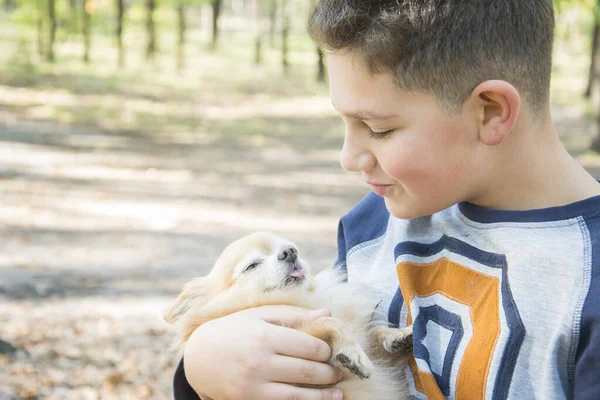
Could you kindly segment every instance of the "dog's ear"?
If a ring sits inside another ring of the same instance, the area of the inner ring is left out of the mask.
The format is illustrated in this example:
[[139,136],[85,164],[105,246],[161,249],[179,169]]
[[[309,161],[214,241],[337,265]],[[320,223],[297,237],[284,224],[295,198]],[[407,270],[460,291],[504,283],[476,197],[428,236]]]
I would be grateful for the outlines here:
[[205,277],[197,278],[185,284],[181,292],[172,305],[166,309],[163,315],[165,321],[171,324],[173,324],[184,314],[193,307],[200,307],[207,303],[210,299],[211,289],[213,285],[208,275]]

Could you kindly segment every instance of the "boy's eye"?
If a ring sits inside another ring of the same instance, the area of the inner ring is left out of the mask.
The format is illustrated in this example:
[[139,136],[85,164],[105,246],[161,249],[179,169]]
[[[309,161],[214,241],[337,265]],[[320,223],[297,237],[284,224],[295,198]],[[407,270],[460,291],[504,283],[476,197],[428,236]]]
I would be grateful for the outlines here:
[[375,132],[369,129],[369,137],[373,139],[382,139],[394,132],[394,129],[382,132]]
[[244,273],[254,269],[260,265],[260,262],[254,262],[245,267],[245,269],[241,272]]

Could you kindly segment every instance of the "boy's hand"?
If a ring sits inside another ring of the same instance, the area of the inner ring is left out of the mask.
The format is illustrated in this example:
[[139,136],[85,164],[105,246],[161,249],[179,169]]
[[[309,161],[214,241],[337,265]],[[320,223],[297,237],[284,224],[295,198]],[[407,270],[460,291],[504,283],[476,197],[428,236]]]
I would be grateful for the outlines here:
[[325,362],[331,358],[331,349],[325,342],[289,327],[295,327],[331,314],[326,310],[315,311],[289,306],[264,306],[235,313],[212,321],[197,328],[186,344],[184,356],[185,373],[189,383],[202,399],[227,400],[278,400],[285,399],[308,400],[340,400],[344,397],[339,389],[319,389],[295,387],[289,384],[331,385],[340,381],[343,374]]

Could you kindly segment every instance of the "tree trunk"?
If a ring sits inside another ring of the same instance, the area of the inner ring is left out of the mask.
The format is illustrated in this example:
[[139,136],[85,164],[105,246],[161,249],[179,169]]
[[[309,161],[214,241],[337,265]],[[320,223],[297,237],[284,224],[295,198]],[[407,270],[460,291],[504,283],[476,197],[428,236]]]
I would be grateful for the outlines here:
[[289,13],[289,0],[282,0],[282,62],[282,66],[285,73],[289,69],[288,51],[288,42],[290,26]]
[[325,78],[326,74],[325,67],[324,58],[325,56],[323,50],[319,47],[317,47],[318,66],[317,81],[320,82],[325,82]]
[[54,45],[55,39],[57,26],[55,4],[55,0],[48,0],[48,11],[49,33],[49,39],[47,53],[46,57],[48,62],[55,62]]
[[83,0],[83,8],[82,23],[84,43],[84,53],[83,60],[85,63],[89,63],[90,41],[90,34],[91,12],[91,0]]
[[147,37],[146,60],[150,61],[154,59],[155,51],[156,53],[156,42],[155,31],[154,16],[156,5],[156,0],[147,0],[146,4],[147,6],[147,21],[146,19]]
[[269,39],[271,47],[275,47],[275,40],[277,12],[277,6],[278,0],[271,0],[271,6],[269,18],[270,22],[269,31]]
[[217,47],[219,34],[219,23],[218,25],[221,10],[222,0],[212,0],[213,15],[212,16],[212,48],[214,49]]
[[[323,50],[321,48],[317,46],[316,50],[317,54],[317,82],[325,82],[325,73],[324,54]],[[311,0],[311,10],[315,5],[315,0]]]
[[261,0],[253,0],[253,4],[255,17],[255,64],[260,65],[262,62],[262,37],[261,4]]
[[186,22],[185,7],[182,3],[177,6],[178,24],[178,35],[177,58],[177,69],[181,71],[185,66],[185,54],[184,50],[185,46],[186,30]]
[[[70,0],[66,3],[69,4],[69,10],[70,18],[68,24],[69,33],[75,32],[79,32],[79,6],[77,0]],[[85,4],[85,0],[83,1]]]
[[9,13],[15,9],[15,0],[4,0],[4,9],[6,13]]
[[591,99],[591,103],[596,113],[596,137],[590,147],[597,152],[600,152],[600,29],[598,25],[600,17],[600,0],[598,0],[594,12],[594,19],[595,17],[593,44],[591,54],[591,64],[587,90],[586,91],[586,95]]
[[124,12],[125,12],[124,5],[124,0],[116,0],[117,10],[117,18],[116,35],[118,51],[118,64],[119,68],[123,68],[125,63],[124,56],[123,38],[123,34]]
[[38,50],[40,57],[45,57],[46,53],[44,45],[44,0],[37,0],[38,7],[37,30],[37,40]]
[[600,0],[598,0],[596,4],[596,8],[594,11],[594,25],[592,41],[591,56],[591,60],[589,72],[588,81],[587,87],[584,95],[586,98],[590,98],[592,94],[593,87],[595,82],[600,79],[600,17]]

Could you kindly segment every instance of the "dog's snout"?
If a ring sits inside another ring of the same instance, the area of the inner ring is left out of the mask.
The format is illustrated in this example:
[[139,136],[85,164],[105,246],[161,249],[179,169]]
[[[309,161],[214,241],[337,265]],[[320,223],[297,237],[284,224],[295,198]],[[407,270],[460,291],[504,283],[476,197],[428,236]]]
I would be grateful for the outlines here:
[[297,251],[295,248],[291,247],[283,250],[279,253],[278,258],[278,259],[282,261],[295,262],[297,259]]

